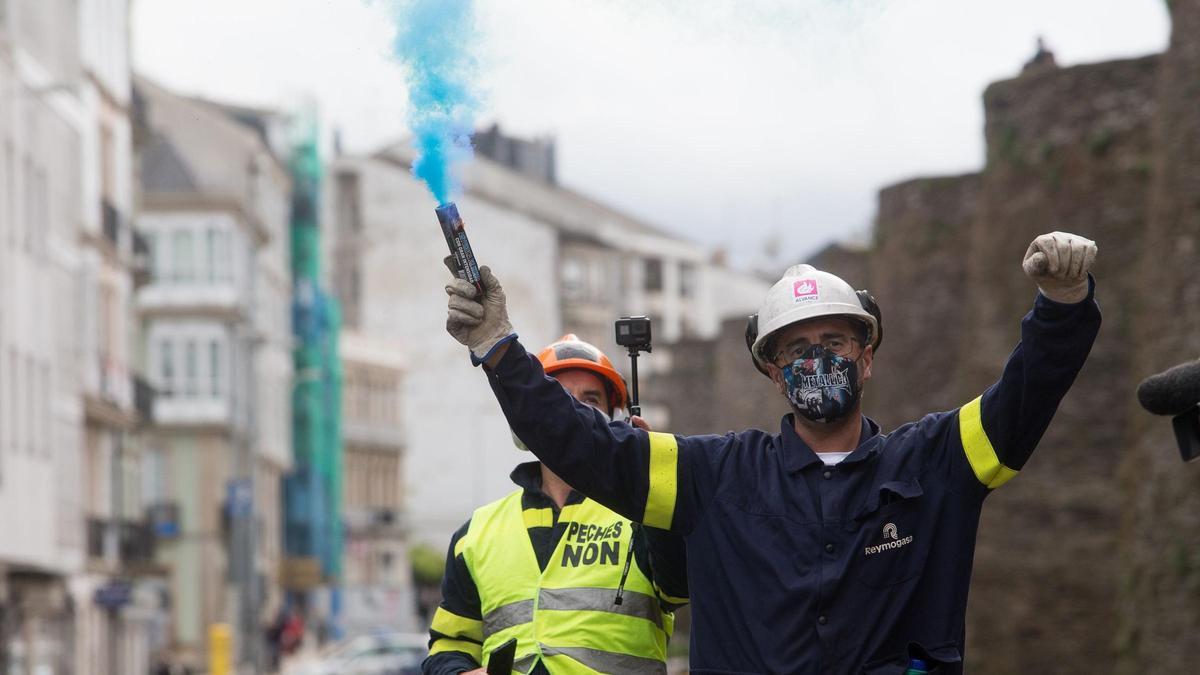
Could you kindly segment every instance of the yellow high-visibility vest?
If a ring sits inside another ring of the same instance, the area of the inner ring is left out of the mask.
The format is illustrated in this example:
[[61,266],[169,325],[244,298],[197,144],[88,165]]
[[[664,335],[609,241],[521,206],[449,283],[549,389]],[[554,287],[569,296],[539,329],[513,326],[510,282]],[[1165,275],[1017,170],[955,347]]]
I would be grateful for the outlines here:
[[477,587],[481,602],[484,657],[513,637],[518,640],[514,669],[526,674],[539,659],[553,675],[605,673],[665,673],[667,643],[673,629],[673,614],[662,610],[652,582],[635,564],[631,565],[619,605],[614,601],[632,541],[632,526],[628,520],[590,499],[564,507],[559,518],[568,524],[544,572],[540,568],[527,531],[527,518],[550,519],[550,509],[522,511],[521,489],[474,512],[467,533],[459,541],[454,555],[461,553]]

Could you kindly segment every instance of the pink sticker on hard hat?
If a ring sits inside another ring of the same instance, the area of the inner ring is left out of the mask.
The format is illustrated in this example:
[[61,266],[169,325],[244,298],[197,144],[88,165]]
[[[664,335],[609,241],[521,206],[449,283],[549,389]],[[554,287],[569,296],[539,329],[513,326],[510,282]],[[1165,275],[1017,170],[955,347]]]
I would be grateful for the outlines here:
[[818,299],[818,289],[816,279],[800,279],[793,282],[794,302],[803,302]]

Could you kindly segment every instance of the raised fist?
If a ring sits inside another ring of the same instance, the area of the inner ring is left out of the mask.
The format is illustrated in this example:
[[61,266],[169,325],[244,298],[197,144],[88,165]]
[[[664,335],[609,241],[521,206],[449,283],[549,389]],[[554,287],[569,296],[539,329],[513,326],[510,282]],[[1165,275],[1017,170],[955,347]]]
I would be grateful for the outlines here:
[[1096,257],[1098,249],[1094,241],[1078,235],[1061,232],[1053,232],[1038,236],[1031,243],[1024,257],[1023,268],[1026,274],[1037,283],[1042,294],[1051,300],[1062,303],[1071,304],[1079,302],[1086,298],[1088,293],[1088,273]]

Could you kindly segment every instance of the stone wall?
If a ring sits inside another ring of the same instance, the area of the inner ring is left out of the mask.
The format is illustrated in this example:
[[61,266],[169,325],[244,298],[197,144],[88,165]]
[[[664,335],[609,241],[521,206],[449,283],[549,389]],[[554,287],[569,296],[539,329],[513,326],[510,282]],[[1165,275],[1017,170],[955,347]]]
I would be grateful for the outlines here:
[[[1139,410],[1131,414],[1121,458],[1124,525],[1121,538],[1117,647],[1120,673],[1164,672],[1175,673],[1196,672],[1194,648],[1200,641],[1200,465],[1181,465],[1168,418],[1154,418]],[[1172,38],[1159,70],[1153,133],[1155,152],[1148,222],[1142,235],[1141,258],[1130,275],[1142,290],[1135,311],[1133,380],[1200,356],[1200,179],[1200,0],[1171,0]]]
[[961,338],[966,314],[966,261],[961,253],[968,249],[971,227],[980,200],[981,180],[977,173],[959,176],[916,179],[888,187],[880,192],[874,244],[869,261],[869,277],[864,281],[875,296],[883,312],[884,340],[878,353],[872,381],[865,398],[868,412],[886,431],[933,411],[954,409],[964,401],[954,376],[960,367],[965,343]]
[[1033,73],[988,87],[985,97],[988,161],[981,178],[982,192],[971,231],[963,347],[965,358],[956,381],[963,402],[993,382],[1018,337],[1018,319],[1029,309],[1035,290],[1019,268],[1022,256],[1033,236],[1055,230],[1078,233],[1098,241],[1103,252],[1094,269],[1105,322],[1090,359],[1021,476],[990,498],[981,523],[969,616],[968,650],[975,672],[1095,672],[1097,661],[1112,663],[1118,572],[1116,550],[1121,514],[1117,470],[1125,446],[1121,435],[1131,416],[1131,315],[1144,291],[1129,272],[1138,258],[1146,222],[1152,157],[1150,123],[1153,112],[1157,56]]

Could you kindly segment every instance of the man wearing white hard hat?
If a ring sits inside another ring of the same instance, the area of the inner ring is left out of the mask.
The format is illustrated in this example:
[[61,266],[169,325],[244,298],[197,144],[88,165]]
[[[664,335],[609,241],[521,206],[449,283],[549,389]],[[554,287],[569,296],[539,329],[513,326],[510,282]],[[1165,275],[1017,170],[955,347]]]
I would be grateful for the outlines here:
[[754,429],[722,436],[678,436],[605,423],[570,397],[521,346],[508,320],[503,291],[491,270],[483,272],[485,292],[478,300],[470,283],[454,280],[449,285],[448,331],[471,350],[473,363],[485,364],[489,381],[512,428],[550,469],[590,498],[635,521],[685,535],[693,617],[690,662],[695,673],[904,673],[910,666],[919,672],[961,673],[965,644],[965,611],[980,512],[987,494],[1014,478],[1030,456],[1087,357],[1101,322],[1090,271],[1097,249],[1092,240],[1058,231],[1034,239],[1021,266],[1040,291],[1021,325],[1021,337],[996,383],[956,410],[933,413],[886,434],[860,410],[883,330],[875,303],[837,277],[804,265],[793,266],[769,291],[747,340],[756,367],[770,378],[792,412],[783,417],[778,434]]

